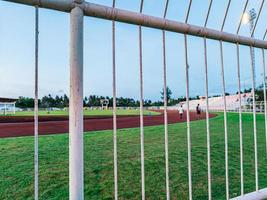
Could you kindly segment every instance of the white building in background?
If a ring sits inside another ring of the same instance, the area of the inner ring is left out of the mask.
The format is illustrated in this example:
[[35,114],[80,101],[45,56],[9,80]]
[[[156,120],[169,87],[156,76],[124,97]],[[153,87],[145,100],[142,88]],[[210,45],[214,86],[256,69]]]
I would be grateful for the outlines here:
[[[214,111],[223,111],[224,107],[224,101],[222,96],[217,96],[219,97],[209,97],[209,110]],[[226,96],[226,107],[227,111],[238,111],[239,107],[239,101],[238,94],[234,94],[236,95],[230,95]],[[242,110],[244,111],[248,111],[252,110],[252,103],[249,103],[249,101],[252,97],[251,93],[243,93],[245,94],[241,94],[241,102]],[[189,109],[193,111],[195,110],[197,105],[199,104],[201,109],[201,110],[205,111],[206,109],[206,101],[205,97],[200,97],[200,99],[192,100],[189,101]],[[187,105],[186,102],[180,102],[178,105],[174,106],[170,106],[169,109],[179,109],[177,108],[182,104],[184,109],[187,109]]]
[[16,108],[15,104],[17,100],[18,99],[5,98],[1,98],[0,96],[0,115],[15,114],[16,112]]

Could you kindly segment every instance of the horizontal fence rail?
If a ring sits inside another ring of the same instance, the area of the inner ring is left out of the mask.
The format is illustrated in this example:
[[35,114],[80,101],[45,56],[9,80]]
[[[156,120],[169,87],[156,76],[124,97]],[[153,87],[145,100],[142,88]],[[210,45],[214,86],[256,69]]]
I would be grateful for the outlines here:
[[263,200],[267,198],[267,189],[265,189],[267,188],[263,189],[253,192],[237,197],[230,199],[231,200]]
[[165,30],[167,31],[181,33],[201,37],[206,37],[207,39],[211,39],[223,41],[233,43],[238,43],[242,45],[252,46],[254,47],[267,49],[267,41],[260,40],[249,37],[240,36],[235,34],[228,33],[216,30],[198,26],[188,24],[162,18],[146,15],[139,13],[124,10],[101,5],[85,2],[78,0],[72,1],[74,0],[3,0],[5,1],[24,4],[34,6],[38,6],[41,8],[45,8],[52,9],[65,12],[70,12],[75,6],[79,6],[83,11],[85,16],[88,16],[121,22],[153,28]]

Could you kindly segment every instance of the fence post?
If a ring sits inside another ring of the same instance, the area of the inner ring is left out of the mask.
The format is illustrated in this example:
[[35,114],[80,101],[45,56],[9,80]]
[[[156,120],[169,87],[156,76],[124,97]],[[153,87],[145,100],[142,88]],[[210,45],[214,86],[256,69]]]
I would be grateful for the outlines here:
[[35,74],[34,83],[35,87],[34,92],[35,96],[34,101],[34,200],[38,200],[39,196],[39,146],[38,148],[39,143],[38,139],[39,135],[38,118],[38,113],[39,109],[38,104],[38,98],[39,90],[38,92],[39,86],[38,87],[39,81],[38,82],[39,59],[39,9],[37,5],[35,8],[35,68],[34,72]]
[[7,106],[5,102],[4,107],[4,115],[7,115]]
[[16,112],[16,104],[14,102],[13,107],[13,113],[15,116]]
[[83,152],[83,17],[83,13],[82,9],[77,6],[72,9],[70,13],[70,93],[69,116],[69,196],[70,200],[84,200],[84,191]]

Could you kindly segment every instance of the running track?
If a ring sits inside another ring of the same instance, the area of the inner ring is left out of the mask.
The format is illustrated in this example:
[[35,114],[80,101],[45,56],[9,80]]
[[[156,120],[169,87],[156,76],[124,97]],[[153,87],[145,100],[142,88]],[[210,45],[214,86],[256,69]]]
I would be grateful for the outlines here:
[[[34,132],[34,127],[33,118],[29,119],[23,121],[23,118],[21,118],[20,122],[15,122],[13,117],[8,123],[7,120],[0,119],[0,138],[7,137],[32,136]],[[67,117],[60,118],[55,116],[55,120],[48,119],[44,119],[40,118],[39,127],[39,134],[42,135],[54,134],[63,133],[67,133],[69,129],[69,123]],[[113,129],[113,124],[112,117],[98,117],[96,118],[93,117],[89,118],[84,118],[84,130],[89,131],[108,130]],[[117,119],[117,125],[118,129],[125,128],[131,128],[140,126],[140,120],[139,116],[118,116]],[[159,125],[164,123],[164,115],[158,115],[156,116],[144,116],[144,126],[152,126]],[[180,122],[186,122],[186,116],[185,113],[183,118],[181,120],[177,111],[168,111],[168,123],[170,124]],[[190,113],[190,120],[196,120],[196,113]],[[200,119],[205,119],[206,116],[205,113],[201,113]],[[215,115],[211,113],[210,117],[214,117]]]

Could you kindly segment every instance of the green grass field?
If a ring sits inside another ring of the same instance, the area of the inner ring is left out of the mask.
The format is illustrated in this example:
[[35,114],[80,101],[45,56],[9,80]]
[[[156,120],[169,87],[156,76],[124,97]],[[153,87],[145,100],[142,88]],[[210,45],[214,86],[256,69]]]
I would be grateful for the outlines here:
[[[33,137],[0,139],[0,199],[33,199],[33,182]],[[113,199],[113,140],[112,131],[89,132],[84,135],[85,149],[85,199]],[[40,136],[40,152],[39,156],[40,162],[40,199],[68,199],[68,134],[59,135]],[[118,145],[119,199],[140,199],[141,188],[140,177],[140,145],[139,128],[118,130]],[[164,126],[159,126],[145,128],[145,162],[146,184],[146,199],[165,199]],[[183,200],[188,198],[186,123],[169,125],[169,151],[170,173],[170,189],[171,199],[179,199]],[[191,122],[192,140],[193,199],[207,200],[207,161],[206,138],[206,127],[205,120]],[[225,199],[224,140],[223,115],[219,114],[218,116],[210,120],[211,132],[212,194],[214,199]],[[238,114],[228,113],[229,144],[229,163],[230,191],[231,197],[238,196],[240,192],[240,176]],[[244,140],[244,172],[245,192],[247,193],[255,190],[254,168],[253,123],[251,114],[243,114]],[[265,140],[264,115],[258,114],[257,118],[259,171],[259,188],[267,187],[267,158],[265,150]]]
[[[111,116],[112,114],[112,110],[84,110],[84,115],[87,116]],[[42,116],[66,116],[68,115],[68,111],[61,110],[59,111],[49,111],[51,112],[43,111],[39,111],[39,115]],[[126,115],[139,115],[140,113],[141,112],[137,109],[138,110],[126,110],[118,109],[117,111],[117,115],[123,116]],[[21,112],[16,112],[15,116],[33,116],[35,112],[31,111],[23,111]],[[156,115],[160,114],[160,113],[152,111],[145,110],[144,113],[144,115]]]

